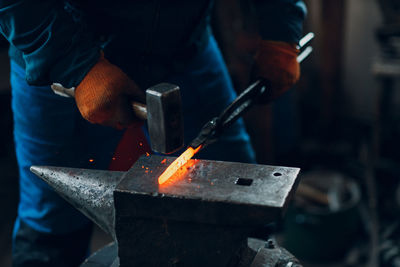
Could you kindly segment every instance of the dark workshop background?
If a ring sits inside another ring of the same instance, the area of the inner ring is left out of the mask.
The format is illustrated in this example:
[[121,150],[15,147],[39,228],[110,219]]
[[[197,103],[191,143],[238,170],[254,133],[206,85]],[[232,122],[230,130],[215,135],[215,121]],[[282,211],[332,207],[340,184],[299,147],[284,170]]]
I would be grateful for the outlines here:
[[[346,204],[334,209],[328,209],[324,212],[314,212],[306,207],[315,205],[296,197],[297,204],[290,208],[287,215],[293,221],[283,220],[278,227],[278,240],[295,255],[306,262],[305,266],[400,266],[400,230],[398,226],[400,205],[399,175],[400,149],[400,90],[397,78],[400,74],[400,1],[389,0],[306,0],[309,12],[304,32],[312,31],[317,35],[312,44],[314,52],[302,65],[302,76],[298,86],[271,105],[254,107],[245,117],[247,126],[260,163],[300,167],[305,181],[316,179],[326,184],[333,177],[350,188],[343,199]],[[10,106],[9,65],[6,42],[1,39],[0,44],[0,209],[0,266],[10,266],[11,234],[18,201],[17,188],[18,184],[12,134],[12,115]],[[255,25],[251,18],[251,8],[246,1],[217,0],[213,21],[214,32],[219,42],[237,90],[245,88],[247,84],[255,45]],[[318,187],[318,181],[299,188],[302,192],[312,188],[311,198],[316,195],[328,200],[331,193],[329,188]],[[108,240],[98,233],[94,242],[94,249]]]

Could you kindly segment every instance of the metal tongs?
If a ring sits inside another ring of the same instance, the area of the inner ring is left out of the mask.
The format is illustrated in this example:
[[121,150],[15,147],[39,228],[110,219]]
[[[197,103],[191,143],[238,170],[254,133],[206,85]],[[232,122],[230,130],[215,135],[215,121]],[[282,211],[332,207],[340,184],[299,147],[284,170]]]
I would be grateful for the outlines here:
[[[247,111],[253,104],[257,102],[259,97],[265,92],[270,85],[269,81],[265,79],[259,79],[248,87],[218,116],[207,122],[202,128],[198,136],[190,143],[189,147],[196,148],[202,145],[202,148],[216,141],[225,129],[231,125]],[[311,46],[304,47],[314,38],[314,33],[310,32],[301,39],[298,47],[301,51],[297,58],[298,62],[300,63],[311,54],[313,50]]]

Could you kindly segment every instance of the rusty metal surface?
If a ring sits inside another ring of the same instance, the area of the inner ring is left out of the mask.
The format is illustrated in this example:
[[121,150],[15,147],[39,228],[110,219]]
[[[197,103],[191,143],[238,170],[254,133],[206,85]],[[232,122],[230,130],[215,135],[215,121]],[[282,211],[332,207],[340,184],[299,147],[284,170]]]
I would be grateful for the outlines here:
[[298,168],[280,167],[261,165],[202,160],[193,160],[163,185],[158,185],[157,178],[175,158],[169,157],[152,156],[140,158],[134,166],[125,174],[123,179],[116,189],[116,197],[125,197],[128,205],[121,205],[120,214],[148,218],[163,218],[167,217],[172,220],[232,225],[256,225],[265,224],[279,218],[284,211],[297,183]]
[[114,222],[115,214],[113,192],[116,186],[121,179],[124,172],[93,170],[57,167],[37,166],[32,166],[30,170],[47,183],[60,195],[94,222],[105,231],[115,238],[115,231]]

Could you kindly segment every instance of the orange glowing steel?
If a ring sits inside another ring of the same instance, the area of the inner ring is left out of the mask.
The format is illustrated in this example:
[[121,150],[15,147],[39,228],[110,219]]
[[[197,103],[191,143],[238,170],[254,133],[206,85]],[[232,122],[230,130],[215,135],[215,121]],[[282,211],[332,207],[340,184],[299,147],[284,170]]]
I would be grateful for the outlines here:
[[183,166],[200,150],[202,146],[201,145],[195,149],[191,147],[190,147],[184,152],[174,161],[171,164],[159,177],[158,180],[159,184],[163,184],[164,183],[172,176]]

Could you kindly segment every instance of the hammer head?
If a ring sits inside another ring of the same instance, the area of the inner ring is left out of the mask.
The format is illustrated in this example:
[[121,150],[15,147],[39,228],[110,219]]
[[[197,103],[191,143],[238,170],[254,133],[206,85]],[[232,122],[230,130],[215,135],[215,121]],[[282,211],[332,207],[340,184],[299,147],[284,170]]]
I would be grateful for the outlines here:
[[161,83],[146,90],[147,119],[147,123],[150,137],[151,147],[153,151],[165,154],[170,154],[182,148],[183,144],[183,120],[180,90],[177,85],[166,83]]

